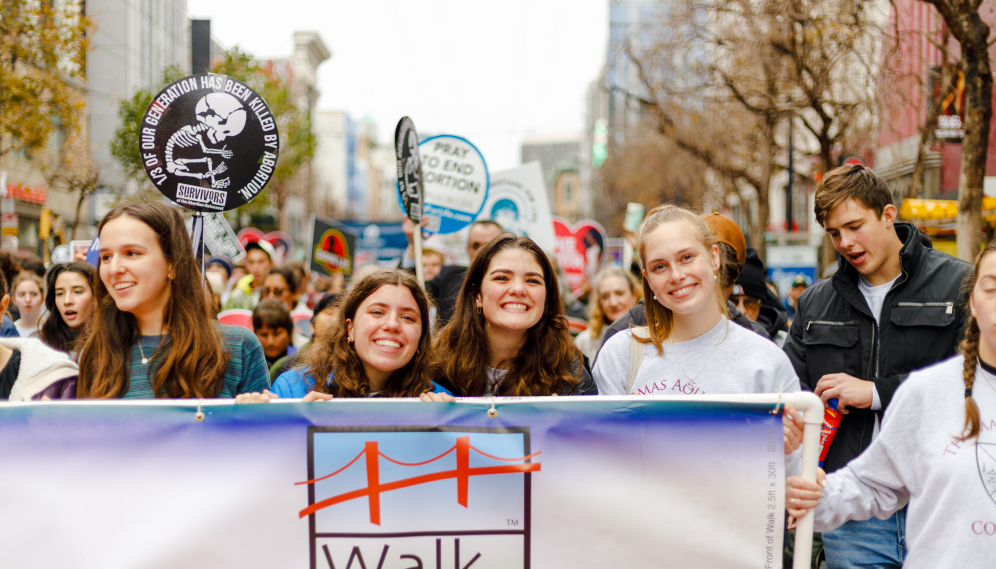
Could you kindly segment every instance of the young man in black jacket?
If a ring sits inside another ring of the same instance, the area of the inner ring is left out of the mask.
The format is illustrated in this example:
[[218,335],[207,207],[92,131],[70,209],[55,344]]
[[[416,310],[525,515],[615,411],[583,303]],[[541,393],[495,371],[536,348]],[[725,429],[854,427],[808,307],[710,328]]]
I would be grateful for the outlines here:
[[[815,198],[816,219],[827,230],[840,257],[836,274],[801,293],[785,349],[804,388],[814,391],[825,402],[834,397],[845,414],[826,455],[825,469],[828,473],[843,467],[867,448],[878,432],[880,418],[907,373],[954,356],[966,316],[962,285],[973,265],[924,246],[914,225],[897,222],[897,211],[887,184],[862,165],[847,165],[829,172],[817,187]],[[831,569],[857,567],[901,567],[905,554],[905,508],[887,520],[851,521],[822,536],[828,564]]]

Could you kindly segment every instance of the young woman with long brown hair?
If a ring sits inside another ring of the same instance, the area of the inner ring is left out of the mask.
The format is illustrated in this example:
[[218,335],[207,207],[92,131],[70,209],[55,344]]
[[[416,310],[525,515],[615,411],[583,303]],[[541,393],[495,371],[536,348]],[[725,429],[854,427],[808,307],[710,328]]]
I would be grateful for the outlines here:
[[259,391],[268,387],[268,375],[262,348],[252,332],[242,327],[221,325],[211,320],[199,268],[194,261],[192,244],[179,211],[159,200],[119,205],[102,219],[98,229],[100,243],[94,317],[81,341],[78,397],[83,398],[226,398],[245,392]]
[[47,278],[49,284],[45,299],[45,303],[49,314],[39,333],[40,339],[53,348],[68,353],[74,360],[78,354],[77,344],[84,327],[91,319],[94,306],[92,301],[97,279],[95,268],[84,260],[53,266]]
[[996,240],[979,255],[965,288],[969,289],[968,308],[970,313],[959,355],[910,374],[896,392],[882,421],[880,433],[866,450],[846,466],[827,475],[818,469],[817,484],[797,476],[786,479],[786,507],[790,515],[799,519],[814,507],[816,531],[830,531],[850,520],[885,519],[908,504],[904,567],[988,567],[996,555],[996,434],[996,262]]
[[598,393],[584,362],[584,357],[570,336],[555,272],[546,254],[530,238],[506,233],[493,239],[478,252],[471,265],[459,294],[453,316],[440,333],[435,345],[433,370],[436,380],[464,396],[516,396],[594,394]]
[[[342,302],[335,325],[326,327],[311,344],[304,358],[304,365],[281,374],[274,382],[271,391],[236,398],[238,403],[264,401],[274,397],[313,400],[327,400],[332,398],[385,397],[417,397],[429,392],[449,395],[448,391],[431,381],[427,366],[431,347],[428,297],[410,273],[395,269],[377,269],[357,282]],[[316,384],[315,377],[326,378]]]

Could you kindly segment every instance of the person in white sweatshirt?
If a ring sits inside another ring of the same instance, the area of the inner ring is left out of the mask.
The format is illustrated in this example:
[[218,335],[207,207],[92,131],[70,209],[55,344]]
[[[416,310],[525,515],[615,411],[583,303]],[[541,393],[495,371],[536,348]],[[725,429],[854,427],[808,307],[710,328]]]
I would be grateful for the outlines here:
[[[701,217],[689,210],[670,204],[654,208],[640,226],[638,249],[644,276],[643,284],[648,327],[618,332],[603,345],[592,372],[600,395],[669,395],[767,393],[800,392],[800,383],[788,358],[774,343],[731,322],[728,317],[726,298],[717,283],[721,260],[715,237]],[[799,414],[788,405],[785,414],[785,453],[793,455],[786,463],[786,472],[799,472],[800,455],[794,452],[803,425]],[[632,343],[638,341],[638,371],[630,382]],[[641,332],[634,339],[634,330]]]
[[961,348],[962,354],[911,374],[898,390],[883,419],[880,434],[860,456],[828,476],[819,469],[816,483],[794,476],[786,479],[786,507],[791,517],[800,518],[815,507],[815,531],[829,531],[850,520],[885,519],[908,504],[904,567],[909,569],[943,567],[992,567],[996,558],[996,253],[996,240],[980,254],[968,283],[970,316]]

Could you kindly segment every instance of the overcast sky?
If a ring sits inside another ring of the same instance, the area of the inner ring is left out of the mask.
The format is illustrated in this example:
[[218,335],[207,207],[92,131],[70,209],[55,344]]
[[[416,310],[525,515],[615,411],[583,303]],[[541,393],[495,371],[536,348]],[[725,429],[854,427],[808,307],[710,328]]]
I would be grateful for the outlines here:
[[272,2],[221,0],[187,0],[190,17],[212,19],[212,36],[226,47],[237,45],[261,59],[290,55],[294,30],[318,30],[333,56],[319,68],[320,110],[345,110],[354,118],[371,117],[378,125],[381,142],[393,141],[394,126],[403,115],[411,116],[420,132],[464,135],[481,150],[492,172],[520,164],[519,144],[524,135],[581,131],[583,124],[585,91],[603,66],[608,24],[607,0],[504,0],[496,3],[479,0],[373,0],[351,1],[279,0]]

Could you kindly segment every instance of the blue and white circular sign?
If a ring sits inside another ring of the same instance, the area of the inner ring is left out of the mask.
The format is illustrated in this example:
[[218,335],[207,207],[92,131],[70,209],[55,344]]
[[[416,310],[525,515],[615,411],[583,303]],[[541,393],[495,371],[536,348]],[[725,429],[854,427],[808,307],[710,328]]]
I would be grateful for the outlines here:
[[431,233],[447,234],[456,232],[472,223],[481,211],[488,195],[489,185],[489,176],[484,157],[474,145],[462,137],[450,135],[440,135],[428,138],[419,144],[422,165],[425,206],[424,214],[429,220],[425,230]]

